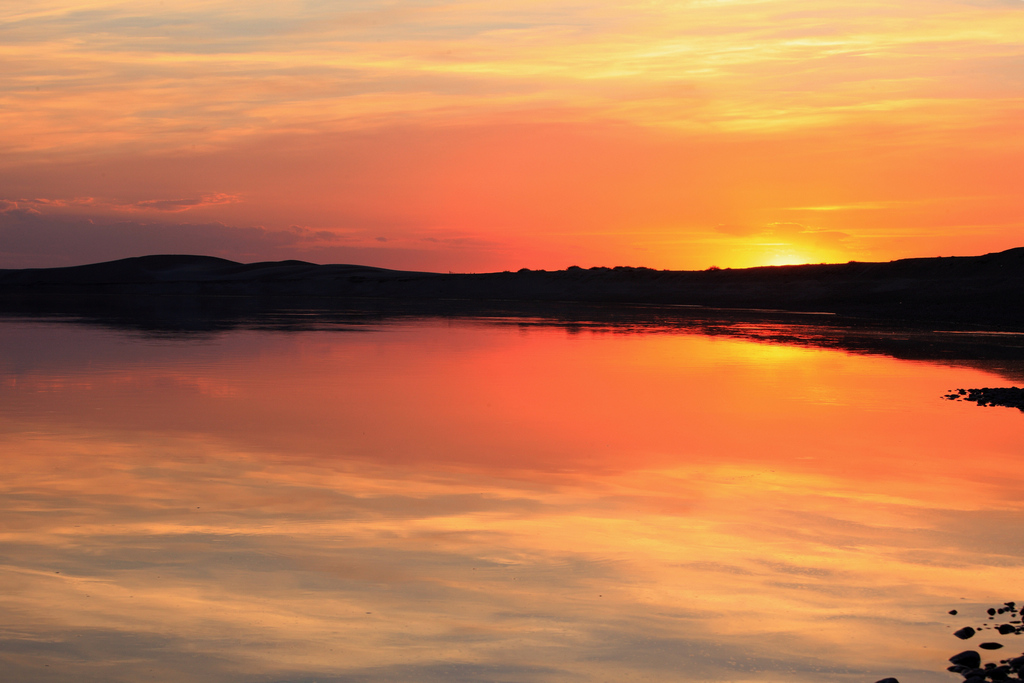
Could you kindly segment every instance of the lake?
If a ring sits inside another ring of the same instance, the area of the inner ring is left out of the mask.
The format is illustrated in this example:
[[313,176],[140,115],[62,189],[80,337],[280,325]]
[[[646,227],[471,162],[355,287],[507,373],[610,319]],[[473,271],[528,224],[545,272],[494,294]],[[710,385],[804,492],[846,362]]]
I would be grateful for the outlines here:
[[[193,332],[23,318],[0,321],[0,657],[7,681],[324,682],[872,681],[894,675],[904,683],[961,680],[945,670],[949,656],[967,647],[951,631],[984,621],[983,608],[1022,596],[1024,520],[1024,412],[941,399],[949,389],[1021,384],[1023,353],[975,354],[953,334],[840,331],[814,315],[794,320],[570,321],[538,317],[418,317],[331,319],[296,316]],[[1012,347],[1020,337],[983,337],[977,343]],[[996,657],[1016,655],[1024,645],[1010,637]],[[928,354],[934,339],[952,340],[954,351]]]

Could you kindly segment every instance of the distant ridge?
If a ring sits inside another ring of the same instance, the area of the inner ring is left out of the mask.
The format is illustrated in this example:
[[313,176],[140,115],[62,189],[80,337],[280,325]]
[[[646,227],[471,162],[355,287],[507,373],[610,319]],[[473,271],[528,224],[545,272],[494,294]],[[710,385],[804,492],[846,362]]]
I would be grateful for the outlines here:
[[0,302],[16,300],[21,310],[35,300],[58,298],[219,297],[363,298],[427,302],[445,300],[680,305],[824,312],[876,318],[1012,326],[1024,326],[1024,247],[981,256],[902,259],[890,262],[780,266],[699,271],[664,271],[629,267],[506,272],[478,274],[448,274],[402,271],[355,265],[319,265],[295,260],[244,264],[216,257],[185,255],[153,255],[65,268],[0,270]]

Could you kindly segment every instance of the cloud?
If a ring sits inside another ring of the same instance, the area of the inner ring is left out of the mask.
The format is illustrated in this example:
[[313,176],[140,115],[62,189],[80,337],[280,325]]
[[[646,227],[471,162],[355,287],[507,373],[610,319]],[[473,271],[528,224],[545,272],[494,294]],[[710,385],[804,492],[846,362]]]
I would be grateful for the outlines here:
[[751,225],[721,224],[713,228],[716,232],[736,237],[756,237],[778,239],[819,247],[835,248],[844,244],[852,236],[845,232],[818,229],[794,222],[773,222],[759,226]]
[[58,198],[33,198],[13,200],[0,200],[0,208],[5,204],[21,205],[26,204],[42,207],[61,208],[94,208],[98,209],[130,212],[141,211],[152,211],[172,213],[178,213],[198,208],[238,203],[242,200],[238,195],[222,193],[211,193],[189,198],[163,199],[150,199],[127,202],[112,200],[103,200],[92,197]]
[[88,207],[97,205],[96,199],[92,197],[77,197],[69,199],[63,198],[46,198],[37,197],[33,198],[21,198],[16,200],[16,204],[25,204],[43,207],[59,208],[78,207]]
[[127,204],[113,205],[118,210],[154,210],[168,212],[181,212],[203,207],[237,203],[241,201],[239,196],[220,193],[206,194],[198,198],[176,199],[159,199],[145,200]]
[[897,207],[911,203],[906,201],[866,201],[846,204],[829,205],[809,206],[790,207],[786,210],[825,212],[863,210],[878,210]]
[[0,215],[5,215],[14,216],[25,218],[40,214],[40,211],[31,207],[21,207],[18,202],[7,200],[0,200]]
[[715,231],[720,233],[734,236],[745,237],[759,235],[785,237],[805,233],[811,230],[799,223],[787,222],[774,222],[760,226],[728,224],[721,224],[715,227]]
[[760,233],[760,228],[749,226],[726,224],[719,224],[714,228],[716,232],[729,235],[744,237]]
[[[374,127],[386,119],[434,121],[547,112],[575,121],[609,118],[674,129],[772,130],[908,116],[923,124],[971,126],[994,113],[1014,113],[1018,86],[1001,72],[1018,55],[1021,3],[1016,0],[941,0],[892,4],[781,0],[777,2],[722,2],[603,4],[569,2],[257,3],[190,3],[188,10],[145,3],[87,11],[28,11],[7,23],[5,72],[0,75],[6,150],[63,154],[70,149],[110,148],[128,144],[150,148],[192,148],[282,128],[325,130]],[[979,72],[969,83],[960,75],[970,68]]]
[[767,225],[765,231],[769,234],[782,237],[789,237],[808,232],[810,231],[802,224],[789,222],[774,222]]
[[809,232],[808,228],[802,224],[790,222],[773,222],[761,226],[745,225],[719,225],[715,227],[715,231],[724,234],[741,237],[758,236],[766,236],[787,237]]
[[807,238],[816,246],[834,248],[844,246],[851,237],[850,233],[846,233],[839,231],[816,231],[805,234]]

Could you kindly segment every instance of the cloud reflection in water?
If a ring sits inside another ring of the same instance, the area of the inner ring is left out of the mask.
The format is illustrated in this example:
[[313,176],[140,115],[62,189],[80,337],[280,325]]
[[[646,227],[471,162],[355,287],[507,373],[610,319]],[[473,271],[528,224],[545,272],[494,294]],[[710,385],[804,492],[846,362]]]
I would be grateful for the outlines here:
[[952,648],[944,615],[951,606],[1006,599],[1019,583],[1021,414],[985,409],[939,400],[949,387],[992,383],[983,371],[694,335],[592,334],[467,323],[396,324],[361,334],[238,332],[198,339],[154,339],[78,326],[11,322],[0,327],[0,454],[3,525],[0,547],[0,655],[15,678],[25,681],[265,681],[872,680],[895,673],[938,682]]

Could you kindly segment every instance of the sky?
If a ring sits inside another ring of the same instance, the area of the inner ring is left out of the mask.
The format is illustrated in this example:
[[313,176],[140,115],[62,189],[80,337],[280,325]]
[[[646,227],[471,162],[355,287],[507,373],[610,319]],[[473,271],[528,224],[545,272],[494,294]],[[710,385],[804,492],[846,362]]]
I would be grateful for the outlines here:
[[1024,246],[1024,0],[700,0],[600,3],[589,0],[287,0],[0,1],[0,268],[63,266],[155,253],[203,253],[245,262],[287,259],[454,272],[627,265],[687,269],[979,254]]

